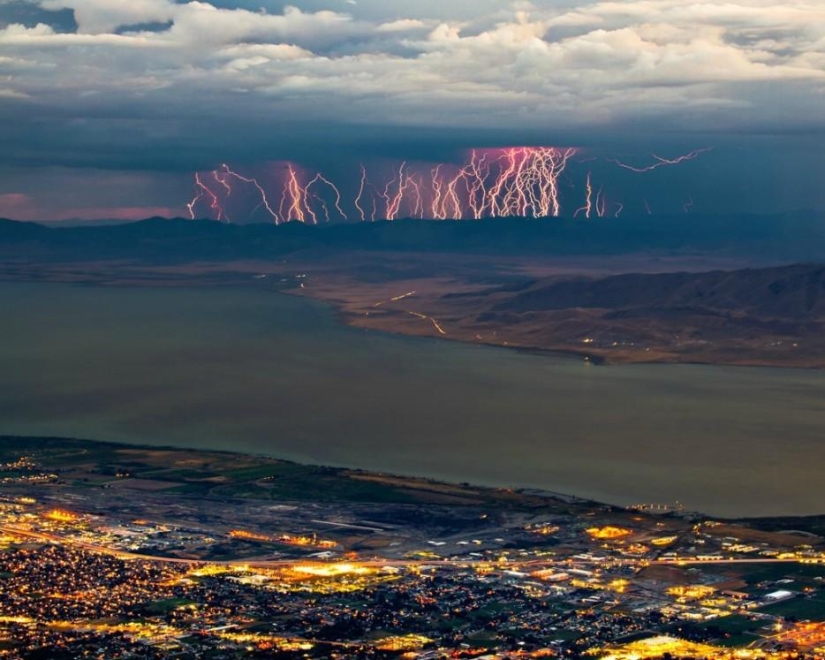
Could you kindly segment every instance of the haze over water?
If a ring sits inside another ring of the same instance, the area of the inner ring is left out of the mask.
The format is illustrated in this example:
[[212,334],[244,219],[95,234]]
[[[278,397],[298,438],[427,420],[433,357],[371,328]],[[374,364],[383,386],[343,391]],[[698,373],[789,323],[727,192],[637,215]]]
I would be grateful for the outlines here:
[[0,433],[62,436],[250,452],[298,460],[493,485],[537,487],[621,504],[680,501],[688,508],[723,516],[825,513],[821,484],[825,453],[825,371],[666,365],[597,367],[578,360],[442,341],[395,336],[345,327],[337,323],[332,310],[315,302],[255,289],[106,289],[34,284],[0,284],[0,304],[6,312],[0,328]]

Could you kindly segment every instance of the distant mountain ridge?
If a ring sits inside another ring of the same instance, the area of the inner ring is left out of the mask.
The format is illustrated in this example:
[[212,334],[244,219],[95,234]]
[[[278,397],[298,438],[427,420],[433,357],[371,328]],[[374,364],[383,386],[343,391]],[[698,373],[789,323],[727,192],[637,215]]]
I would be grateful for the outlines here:
[[651,251],[692,253],[701,252],[754,255],[780,261],[825,261],[825,216],[806,212],[774,216],[731,215],[719,216],[660,216],[579,220],[564,218],[525,219],[503,218],[474,221],[423,221],[419,220],[310,226],[299,223],[236,225],[200,220],[152,218],[132,223],[64,227],[0,220],[0,257],[54,260],[143,259],[151,261],[182,261],[200,259],[270,258],[303,250],[362,250],[450,252],[472,254],[601,255]]
[[783,267],[695,273],[627,274],[592,280],[536,281],[494,306],[491,310],[521,313],[576,308],[686,310],[698,311],[703,309],[724,312],[738,312],[760,317],[783,318],[816,318],[825,316],[825,266],[801,264]]
[[[664,218],[441,221],[410,220],[343,225],[231,225],[208,221],[154,219],[118,225],[57,228],[0,220],[0,279],[7,281],[40,281],[134,285],[243,285],[285,288],[333,303],[347,322],[360,327],[504,346],[562,351],[610,362],[701,362],[729,364],[825,367],[825,220],[810,213],[788,218],[747,216]],[[675,263],[775,264],[784,261],[796,265],[693,272],[655,272]],[[646,273],[581,276],[618,255],[614,263],[655,265]]]
[[[723,364],[825,367],[825,266],[821,263],[723,271],[648,273],[590,276],[553,275],[510,285],[446,295],[420,308],[439,321],[452,338],[510,346],[556,350],[584,355],[609,362],[701,362]],[[367,317],[374,326],[392,328],[393,318]],[[354,316],[358,324],[367,324]]]

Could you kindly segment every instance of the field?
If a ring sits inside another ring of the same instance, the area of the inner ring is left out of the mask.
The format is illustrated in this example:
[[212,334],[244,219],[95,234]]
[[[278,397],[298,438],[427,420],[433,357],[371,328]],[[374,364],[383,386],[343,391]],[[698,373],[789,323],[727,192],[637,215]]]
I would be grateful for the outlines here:
[[32,438],[0,436],[0,461],[16,461],[21,455],[30,456],[44,469],[52,470],[63,480],[77,486],[101,487],[194,494],[212,497],[268,500],[289,500],[323,502],[354,502],[453,505],[503,508],[521,510],[553,509],[564,513],[587,509],[585,504],[510,490],[447,484],[427,479],[377,474],[357,470],[300,464],[266,457],[219,452],[150,447],[138,447],[60,438]]

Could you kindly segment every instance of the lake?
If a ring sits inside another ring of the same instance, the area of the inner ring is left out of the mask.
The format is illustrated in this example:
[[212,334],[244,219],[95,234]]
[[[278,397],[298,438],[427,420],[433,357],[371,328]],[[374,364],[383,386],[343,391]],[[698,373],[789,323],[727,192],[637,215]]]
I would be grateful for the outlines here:
[[359,330],[338,324],[333,309],[313,301],[256,288],[98,288],[63,285],[0,283],[0,434],[60,436],[248,452],[308,462],[355,467],[490,485],[534,487],[620,504],[674,502],[717,516],[825,514],[825,371],[673,365],[596,366],[577,359]]

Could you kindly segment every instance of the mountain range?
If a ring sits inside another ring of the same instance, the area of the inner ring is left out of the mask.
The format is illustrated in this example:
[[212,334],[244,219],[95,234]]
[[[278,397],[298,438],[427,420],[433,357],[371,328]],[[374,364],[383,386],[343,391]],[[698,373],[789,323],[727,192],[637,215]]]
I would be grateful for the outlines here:
[[[299,224],[237,226],[208,221],[150,219],[134,223],[104,226],[54,227],[0,220],[0,279],[142,285],[208,285],[221,284],[271,286],[331,302],[346,322],[361,327],[470,342],[568,352],[607,362],[694,362],[825,367],[825,265],[825,219],[810,213],[787,218],[748,216],[599,219],[590,221],[506,219],[453,222],[405,221],[319,226]],[[690,269],[676,267],[688,258],[697,261]],[[726,268],[708,267],[714,263],[732,264]]]
[[97,226],[48,226],[0,219],[0,258],[29,257],[52,260],[85,260],[123,258],[138,258],[153,261],[184,261],[194,259],[269,258],[303,250],[362,250],[447,252],[467,254],[606,255],[640,252],[718,253],[746,255],[777,261],[810,261],[825,258],[825,216],[812,212],[802,212],[783,215],[702,215],[652,216],[582,220],[563,218],[526,219],[502,218],[473,221],[423,221],[419,220],[310,226],[300,223],[237,225],[200,220],[150,218],[139,222]]

